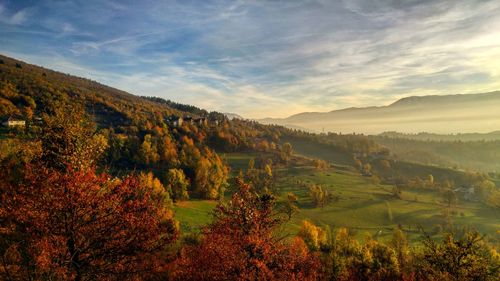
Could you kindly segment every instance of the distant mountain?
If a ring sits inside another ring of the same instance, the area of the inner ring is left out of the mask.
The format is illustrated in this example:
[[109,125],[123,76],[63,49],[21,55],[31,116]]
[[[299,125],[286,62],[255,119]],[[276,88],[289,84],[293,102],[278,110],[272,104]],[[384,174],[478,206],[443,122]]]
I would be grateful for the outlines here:
[[283,125],[291,128],[296,127],[304,128],[314,132],[328,131],[346,133],[355,133],[376,134],[388,131],[395,131],[405,133],[412,133],[427,132],[443,134],[470,133],[485,133],[500,129],[500,91],[478,94],[431,96],[413,96],[401,99],[387,106],[377,106],[361,108],[349,108],[327,112],[309,112],[296,114],[287,118],[277,119],[269,118],[257,120],[265,124],[274,124]]

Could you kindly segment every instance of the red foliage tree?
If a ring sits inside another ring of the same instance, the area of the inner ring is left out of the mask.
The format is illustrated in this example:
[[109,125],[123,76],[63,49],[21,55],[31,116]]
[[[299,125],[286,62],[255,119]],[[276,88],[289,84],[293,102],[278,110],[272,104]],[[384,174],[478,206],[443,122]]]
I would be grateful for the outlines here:
[[204,237],[199,245],[189,246],[184,249],[174,271],[174,279],[181,280],[316,280],[318,276],[319,261],[317,256],[310,255],[303,241],[297,238],[290,244],[286,244],[274,234],[276,229],[283,220],[274,213],[274,198],[270,195],[257,195],[250,190],[249,186],[240,182],[241,190],[233,195],[232,199],[227,205],[219,204],[214,213],[214,222],[204,230]]
[[136,178],[130,177],[121,180],[113,179],[106,173],[97,175],[93,169],[85,171],[68,170],[64,172],[37,167],[26,167],[24,178],[20,180],[0,182],[0,241],[0,269],[0,280],[104,280],[133,279],[155,273],[160,265],[157,257],[163,248],[177,237],[176,227],[170,211],[161,205],[161,197],[155,195],[153,190],[140,184]]

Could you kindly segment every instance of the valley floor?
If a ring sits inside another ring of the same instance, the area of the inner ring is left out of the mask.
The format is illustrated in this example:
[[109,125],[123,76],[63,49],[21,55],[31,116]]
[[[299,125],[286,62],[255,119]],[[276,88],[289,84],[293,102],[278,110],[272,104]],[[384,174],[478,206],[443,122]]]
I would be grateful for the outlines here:
[[[318,225],[332,228],[347,227],[361,240],[368,234],[383,240],[390,239],[394,229],[401,226],[409,236],[410,240],[417,241],[423,236],[421,228],[430,234],[438,234],[444,224],[450,222],[457,228],[467,227],[476,229],[493,237],[500,228],[499,214],[496,210],[477,202],[469,202],[461,200],[450,208],[443,202],[443,198],[435,191],[411,189],[403,189],[402,198],[398,199],[391,195],[391,186],[372,183],[370,177],[364,177],[354,172],[334,168],[322,171],[317,170],[311,167],[294,167],[274,172],[278,174],[277,188],[280,195],[279,201],[283,201],[288,192],[293,192],[298,198],[299,211],[284,227],[283,232],[294,236],[299,231],[303,220],[309,220]],[[180,221],[182,230],[186,232],[196,231],[211,220],[211,211],[215,206],[217,202],[204,200],[193,200],[175,204],[176,219]],[[319,184],[338,197],[338,201],[330,203],[323,208],[314,206],[311,201],[308,188],[309,184]],[[256,155],[236,153],[225,155],[226,160],[233,168],[233,174],[246,167],[246,163]]]

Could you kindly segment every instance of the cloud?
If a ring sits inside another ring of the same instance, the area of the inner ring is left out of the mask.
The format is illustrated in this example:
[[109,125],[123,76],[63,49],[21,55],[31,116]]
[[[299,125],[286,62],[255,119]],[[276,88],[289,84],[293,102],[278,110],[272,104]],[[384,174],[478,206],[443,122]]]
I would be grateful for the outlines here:
[[[137,94],[159,96],[216,110],[236,112],[248,117],[282,117],[303,111],[328,111],[344,107],[388,104],[401,97],[413,95],[468,93],[500,89],[500,79],[500,2],[491,0],[421,1],[376,1],[360,0],[338,1],[179,1],[136,3],[91,0],[87,2],[41,0],[34,8],[19,6],[0,7],[0,35],[7,35],[8,39],[1,39],[0,51],[49,58],[56,52],[58,60],[46,62],[56,67],[56,62],[79,74],[91,73],[94,79]],[[38,20],[27,27],[29,11]]]
[[18,25],[24,23],[26,19],[27,13],[27,11],[26,10],[22,10],[17,12],[11,17],[10,22],[11,24]]
[[61,29],[63,33],[70,33],[75,32],[75,28],[69,23],[63,23]]
[[3,23],[10,25],[20,25],[24,24],[29,16],[30,12],[31,12],[29,8],[23,9],[16,12],[10,15],[11,16],[8,15],[4,6],[0,6],[0,21]]

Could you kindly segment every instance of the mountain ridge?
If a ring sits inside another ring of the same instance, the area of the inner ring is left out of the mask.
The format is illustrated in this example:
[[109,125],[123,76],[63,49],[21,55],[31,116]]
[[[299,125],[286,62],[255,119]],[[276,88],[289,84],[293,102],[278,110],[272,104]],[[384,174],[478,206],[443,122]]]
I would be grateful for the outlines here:
[[[500,113],[497,109],[500,104],[500,90],[486,93],[419,96],[405,97],[385,106],[352,107],[326,112],[306,112],[295,114],[285,118],[268,118],[256,120],[265,124],[274,124],[292,127],[302,127],[315,133],[324,130],[336,132],[352,132],[376,134],[386,131],[400,131],[406,133],[415,133],[426,131],[433,133],[484,133],[500,129]],[[390,126],[397,123],[402,126]],[[412,128],[416,123],[420,125]]]

